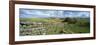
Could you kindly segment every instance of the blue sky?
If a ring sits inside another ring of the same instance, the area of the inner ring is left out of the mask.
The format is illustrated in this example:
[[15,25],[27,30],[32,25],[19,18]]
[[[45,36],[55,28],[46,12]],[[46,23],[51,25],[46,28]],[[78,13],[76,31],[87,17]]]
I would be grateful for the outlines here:
[[89,11],[78,11],[64,10],[55,10],[41,9],[30,9],[20,8],[19,10],[20,14],[19,12],[20,16],[20,18],[42,18],[55,17],[63,18],[64,17],[89,17],[90,13]]

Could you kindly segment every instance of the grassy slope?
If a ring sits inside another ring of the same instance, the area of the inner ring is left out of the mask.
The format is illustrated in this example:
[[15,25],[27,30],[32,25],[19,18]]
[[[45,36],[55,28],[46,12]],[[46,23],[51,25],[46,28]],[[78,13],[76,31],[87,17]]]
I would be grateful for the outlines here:
[[[52,25],[52,26],[45,26],[49,30],[46,31],[47,32],[47,34],[60,34],[60,31],[63,30],[63,28],[66,34],[70,34],[70,33],[89,33],[90,31],[89,27],[81,27],[76,24],[67,24],[66,22],[65,26],[58,26],[58,25],[55,26],[55,25]],[[63,21],[59,19],[51,19],[51,18],[20,18],[21,23],[23,21],[23,22],[47,22],[47,23],[57,23]],[[79,19],[79,21],[85,21],[84,19]],[[86,21],[87,21],[87,20]]]

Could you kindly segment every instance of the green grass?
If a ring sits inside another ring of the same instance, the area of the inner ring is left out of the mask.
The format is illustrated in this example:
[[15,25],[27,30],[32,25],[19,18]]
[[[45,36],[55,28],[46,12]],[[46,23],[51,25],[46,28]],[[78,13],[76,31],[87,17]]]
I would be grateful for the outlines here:
[[42,22],[51,23],[55,23],[63,21],[59,19],[55,19],[45,18],[20,18],[20,22]]
[[[23,30],[31,27],[36,28],[41,27],[43,26],[40,26],[36,25],[38,26],[30,25],[27,26],[25,24],[24,26],[20,25],[20,29],[24,29],[20,31],[20,35],[24,36],[27,35],[43,35],[43,33],[47,33],[45,35],[59,34],[75,34],[86,33],[90,33],[90,27],[87,25],[85,24],[90,21],[86,20],[88,19],[77,19],[77,22],[74,24],[68,24],[67,22],[63,22],[62,23],[63,19],[55,18],[20,18],[20,22],[38,22],[47,23],[48,25],[43,24],[43,25],[45,28],[45,30],[34,30],[27,32],[29,31]],[[85,26],[84,27],[84,25],[85,25]]]
[[65,26],[65,30],[68,30],[66,29],[70,30],[75,33],[89,33],[90,32],[90,28],[88,27],[82,27],[75,24],[66,24]]

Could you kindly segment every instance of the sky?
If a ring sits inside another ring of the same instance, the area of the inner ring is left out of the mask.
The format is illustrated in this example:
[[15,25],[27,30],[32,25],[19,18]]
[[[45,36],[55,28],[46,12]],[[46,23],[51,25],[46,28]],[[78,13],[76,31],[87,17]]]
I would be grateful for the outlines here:
[[78,11],[72,10],[74,11],[70,10],[56,10],[42,9],[32,9],[20,8],[19,11],[20,18],[42,18],[55,17],[61,18],[70,17],[89,17],[90,16],[90,12],[88,11]]

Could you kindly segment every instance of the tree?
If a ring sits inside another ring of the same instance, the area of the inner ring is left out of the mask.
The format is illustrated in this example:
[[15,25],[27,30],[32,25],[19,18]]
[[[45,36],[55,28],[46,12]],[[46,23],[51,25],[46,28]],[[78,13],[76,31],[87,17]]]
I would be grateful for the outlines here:
[[74,24],[78,21],[74,18],[65,18],[64,21],[61,22],[68,22],[70,24]]

